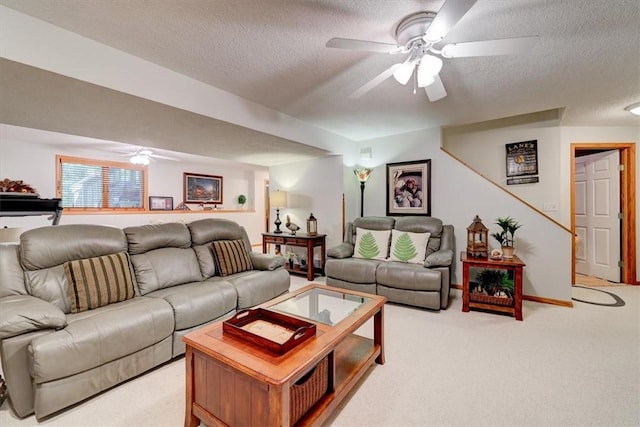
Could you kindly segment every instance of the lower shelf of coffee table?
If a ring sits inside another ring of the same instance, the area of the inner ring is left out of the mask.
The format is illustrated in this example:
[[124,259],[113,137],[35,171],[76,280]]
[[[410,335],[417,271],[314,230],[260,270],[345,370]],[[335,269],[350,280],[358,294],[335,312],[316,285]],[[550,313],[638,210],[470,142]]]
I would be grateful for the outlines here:
[[[279,415],[274,419],[273,414],[288,413],[289,403],[281,400],[290,393],[281,391],[290,387],[297,378],[292,378],[292,382],[285,385],[275,394],[275,404],[273,392],[267,382],[249,376],[230,367],[224,366],[218,360],[213,360],[205,354],[195,351],[194,358],[195,373],[202,379],[201,388],[196,388],[196,400],[193,405],[193,414],[209,426],[232,425],[256,425],[265,426],[282,424]],[[381,352],[380,345],[375,345],[373,340],[352,334],[343,340],[329,355],[329,386],[327,391],[298,421],[295,425],[321,425],[357,383]],[[237,393],[233,393],[229,390],[221,390],[224,384],[234,384]]]

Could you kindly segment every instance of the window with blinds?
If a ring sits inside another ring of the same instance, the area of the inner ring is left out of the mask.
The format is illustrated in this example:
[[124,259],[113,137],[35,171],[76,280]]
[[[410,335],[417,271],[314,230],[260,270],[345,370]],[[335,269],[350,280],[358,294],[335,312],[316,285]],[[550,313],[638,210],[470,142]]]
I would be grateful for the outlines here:
[[61,156],[56,156],[56,187],[57,197],[61,198],[65,212],[74,211],[110,211],[147,210],[147,167],[125,163]]

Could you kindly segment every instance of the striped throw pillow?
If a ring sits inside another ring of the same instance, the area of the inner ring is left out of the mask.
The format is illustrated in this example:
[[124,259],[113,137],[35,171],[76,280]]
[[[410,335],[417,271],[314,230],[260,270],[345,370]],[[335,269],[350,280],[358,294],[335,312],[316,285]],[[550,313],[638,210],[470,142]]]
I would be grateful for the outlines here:
[[244,271],[253,269],[252,263],[242,240],[222,240],[211,243],[216,267],[216,269],[220,274],[220,276],[225,276]]
[[126,252],[103,256],[66,262],[64,268],[68,282],[69,294],[71,302],[71,313],[76,313],[101,307],[109,304],[123,301],[133,298],[135,294],[129,263],[129,258]]

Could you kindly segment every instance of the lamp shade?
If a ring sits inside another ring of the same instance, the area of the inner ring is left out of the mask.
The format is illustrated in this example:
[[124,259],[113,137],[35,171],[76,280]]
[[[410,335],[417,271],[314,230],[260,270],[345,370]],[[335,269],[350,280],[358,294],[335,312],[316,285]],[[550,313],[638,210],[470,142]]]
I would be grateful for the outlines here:
[[356,176],[359,182],[363,183],[367,181],[369,178],[372,171],[372,169],[362,168],[356,168],[355,170],[354,168],[354,173]]
[[270,194],[270,203],[272,207],[280,208],[283,207],[287,207],[287,192],[278,190],[271,193]]

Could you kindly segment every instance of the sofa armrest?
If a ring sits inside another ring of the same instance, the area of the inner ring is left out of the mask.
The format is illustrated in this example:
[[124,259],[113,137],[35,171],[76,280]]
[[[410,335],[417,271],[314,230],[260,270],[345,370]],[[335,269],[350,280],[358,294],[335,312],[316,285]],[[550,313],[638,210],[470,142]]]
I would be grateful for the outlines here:
[[449,249],[443,249],[433,253],[426,257],[424,264],[424,267],[430,268],[433,267],[448,267],[452,265],[453,259],[453,251]]
[[284,257],[280,256],[255,252],[250,252],[249,255],[254,269],[259,270],[274,270],[277,268],[284,266],[285,261]]
[[333,258],[348,258],[353,256],[354,251],[354,247],[351,243],[343,242],[338,245],[328,249],[327,252],[327,256]]
[[52,304],[38,298],[28,295],[14,295],[6,297],[0,299],[0,340],[32,331],[44,329],[57,329],[62,328],[67,325],[66,316],[59,308]]

